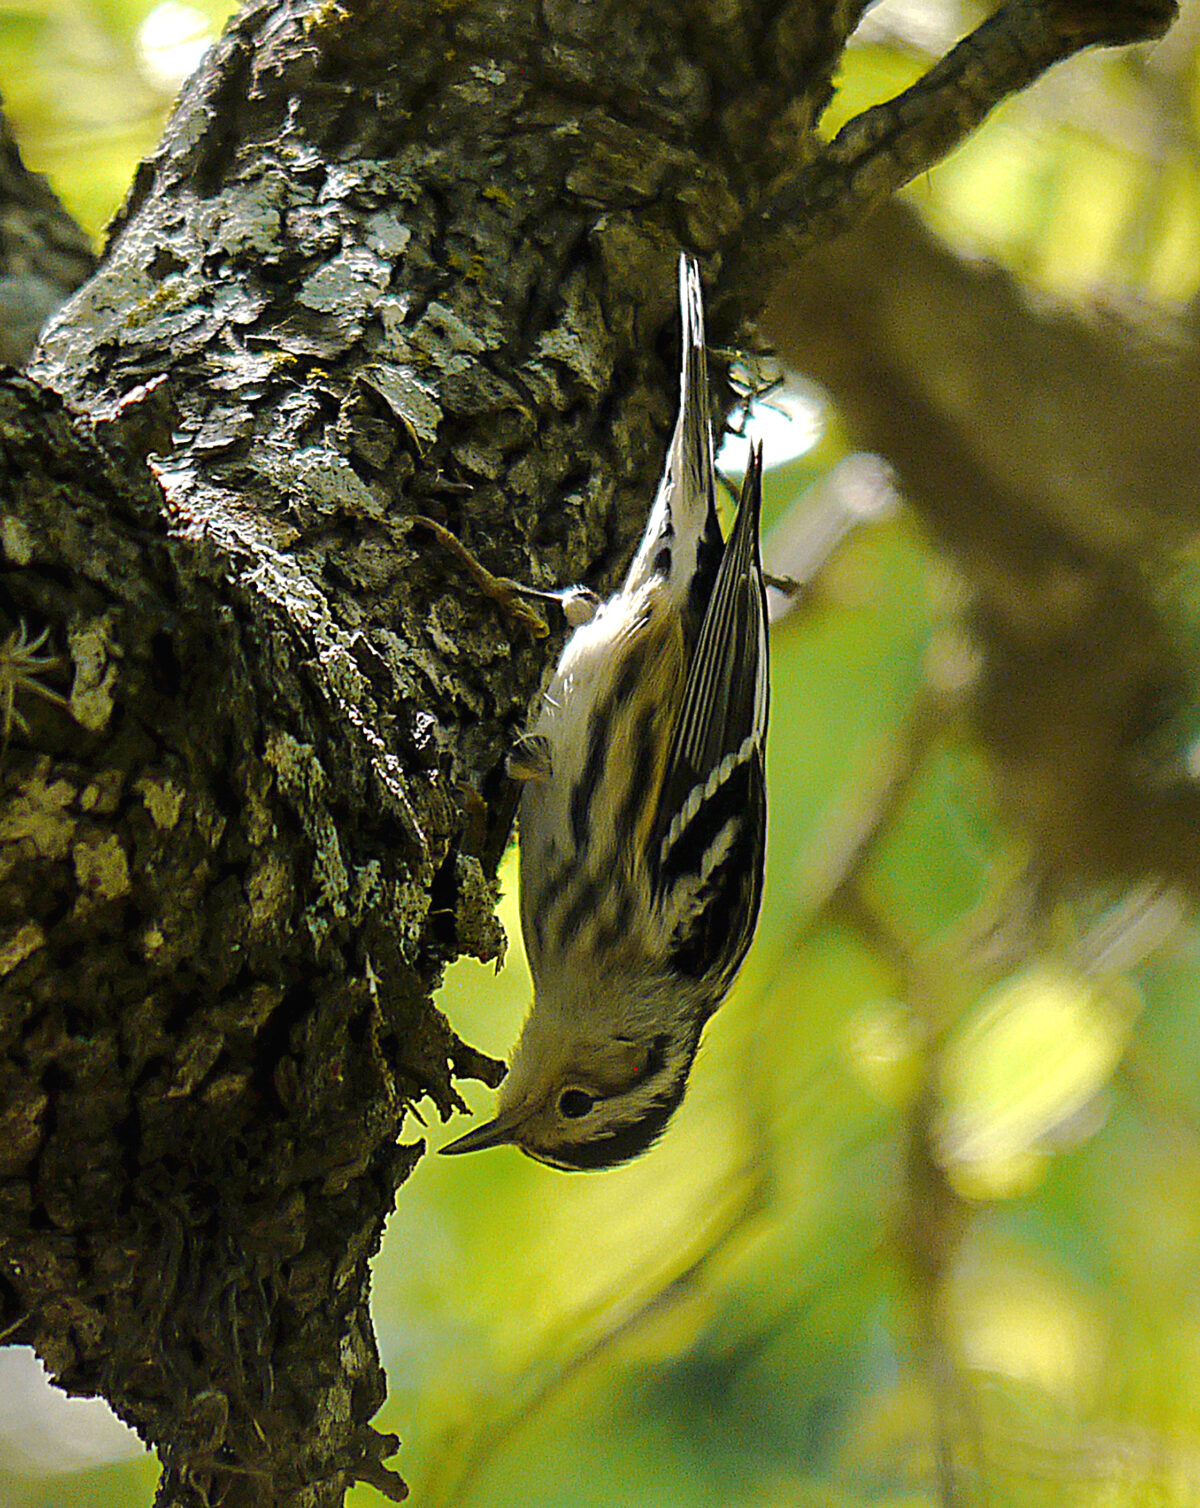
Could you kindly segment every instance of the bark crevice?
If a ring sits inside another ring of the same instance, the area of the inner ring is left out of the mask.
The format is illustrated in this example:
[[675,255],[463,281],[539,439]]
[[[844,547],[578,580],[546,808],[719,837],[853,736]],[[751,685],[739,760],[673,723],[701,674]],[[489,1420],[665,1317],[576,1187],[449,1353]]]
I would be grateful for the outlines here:
[[[719,264],[772,184],[818,153],[813,130],[857,5],[463,3],[257,3],[242,11],[181,97],[158,151],[141,169],[97,271],[53,321],[25,378],[0,385],[0,630],[17,712],[0,771],[0,1332],[35,1347],[64,1388],[103,1394],[163,1457],[160,1503],[337,1503],[355,1475],[397,1492],[368,1423],[384,1391],[367,1305],[370,1254],[422,1142],[404,1143],[409,1108],[425,1097],[443,1117],[458,1105],[456,1076],[496,1081],[501,1067],[460,1042],[430,998],[450,958],[499,954],[493,872],[512,815],[501,762],[558,639],[528,636],[412,521],[431,516],[495,571],[539,584],[612,584],[653,495],[676,388],[674,268],[681,244]],[[769,292],[763,277],[736,274],[710,335],[730,345]],[[22,624],[60,658],[39,696],[16,665]]]

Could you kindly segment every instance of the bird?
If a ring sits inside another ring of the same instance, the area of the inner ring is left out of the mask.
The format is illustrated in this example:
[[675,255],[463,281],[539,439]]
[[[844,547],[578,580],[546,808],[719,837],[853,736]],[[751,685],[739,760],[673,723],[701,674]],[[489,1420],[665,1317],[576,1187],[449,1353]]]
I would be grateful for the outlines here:
[[724,540],[718,515],[700,271],[686,252],[679,262],[682,353],[678,415],[645,529],[620,588],[604,602],[580,591],[565,594],[575,626],[507,766],[521,785],[518,821],[521,926],[533,982],[533,998],[491,1120],[440,1149],[453,1155],[509,1144],[557,1170],[614,1168],[642,1153],[658,1139],[683,1097],[705,1024],[727,994],[753,938],[762,896],[766,822],[765,744],[769,705],[767,612],[760,544],[762,449],[752,447],[730,536]]

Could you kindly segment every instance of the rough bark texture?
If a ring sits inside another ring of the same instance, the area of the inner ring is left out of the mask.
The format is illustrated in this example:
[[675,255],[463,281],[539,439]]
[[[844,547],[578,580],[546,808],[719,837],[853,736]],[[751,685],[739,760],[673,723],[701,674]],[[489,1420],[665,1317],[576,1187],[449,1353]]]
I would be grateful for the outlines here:
[[[493,568],[537,584],[613,581],[656,480],[675,390],[674,265],[681,244],[718,264],[769,187],[819,155],[812,133],[858,0],[417,3],[281,1],[244,10],[183,94],[158,154],[142,167],[98,273],[57,318],[26,378],[0,387],[0,591],[8,704],[0,856],[0,1329],[37,1349],[66,1389],[102,1393],[163,1455],[161,1503],[336,1503],[356,1475],[399,1494],[368,1424],[384,1389],[367,1310],[368,1259],[420,1143],[400,1144],[410,1105],[425,1096],[444,1117],[455,1105],[454,1075],[496,1080],[500,1068],[462,1045],[430,1001],[448,958],[499,954],[491,875],[509,823],[501,761],[555,642],[536,637],[418,521],[432,516]],[[949,144],[945,129],[922,135],[919,112],[898,111],[879,151],[913,172]],[[749,277],[727,287],[712,342],[731,339],[769,290]],[[21,624],[56,654],[55,666],[22,659]]]
[[8,622],[48,630],[62,667],[42,674],[66,709],[20,684],[3,775],[4,1319],[71,1391],[101,1391],[164,1457],[160,1501],[335,1502],[355,1474],[387,1484],[366,1426],[384,1389],[367,1312],[368,1258],[420,1142],[398,1146],[409,1104],[426,1095],[443,1116],[457,1103],[451,1075],[500,1071],[463,1048],[429,1000],[449,957],[500,951],[489,869],[505,834],[502,758],[542,672],[547,646],[490,601],[413,516],[434,516],[494,568],[536,583],[612,580],[652,491],[673,409],[675,264],[680,244],[711,252],[755,193],[804,143],[853,12],[845,5],[717,9],[486,3],[475,6],[272,4],[244,11],[183,95],[157,157],[143,166],[98,273],[56,322],[31,369],[44,388],[9,386],[2,435]]

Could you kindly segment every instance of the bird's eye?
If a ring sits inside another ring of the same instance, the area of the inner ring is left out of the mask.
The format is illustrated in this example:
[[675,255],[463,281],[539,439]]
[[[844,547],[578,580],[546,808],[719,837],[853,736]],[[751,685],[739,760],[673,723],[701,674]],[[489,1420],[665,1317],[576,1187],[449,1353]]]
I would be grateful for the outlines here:
[[579,1089],[572,1088],[563,1092],[559,1099],[558,1106],[560,1113],[567,1118],[579,1118],[587,1114],[592,1108],[595,1102],[595,1097]]

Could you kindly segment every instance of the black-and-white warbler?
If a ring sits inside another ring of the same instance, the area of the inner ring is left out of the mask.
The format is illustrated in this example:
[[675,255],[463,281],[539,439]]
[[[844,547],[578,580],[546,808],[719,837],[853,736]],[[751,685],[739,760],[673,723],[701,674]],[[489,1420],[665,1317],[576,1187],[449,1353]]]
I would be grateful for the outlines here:
[[683,342],[680,408],[662,479],[643,537],[620,591],[594,610],[567,641],[533,723],[510,761],[510,774],[524,782],[519,813],[521,920],[535,996],[499,1096],[497,1118],[441,1149],[452,1154],[512,1143],[537,1160],[562,1169],[602,1169],[628,1160],[651,1146],[682,1099],[704,1024],[725,996],[752,940],[761,898],[765,823],[764,743],[768,716],[767,613],[760,554],[761,449],[752,450],[730,539],[723,543],[717,510],[701,287],[697,265],[685,255],[679,263]]

